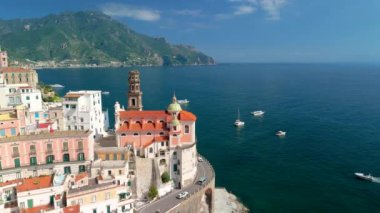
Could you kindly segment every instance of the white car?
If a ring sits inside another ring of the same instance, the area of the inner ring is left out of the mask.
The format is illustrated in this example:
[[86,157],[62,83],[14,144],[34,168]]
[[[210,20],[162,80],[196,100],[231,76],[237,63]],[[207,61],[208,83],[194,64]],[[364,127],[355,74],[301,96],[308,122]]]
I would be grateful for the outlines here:
[[187,196],[188,194],[188,192],[186,191],[184,191],[180,193],[176,196],[176,198],[181,199]]

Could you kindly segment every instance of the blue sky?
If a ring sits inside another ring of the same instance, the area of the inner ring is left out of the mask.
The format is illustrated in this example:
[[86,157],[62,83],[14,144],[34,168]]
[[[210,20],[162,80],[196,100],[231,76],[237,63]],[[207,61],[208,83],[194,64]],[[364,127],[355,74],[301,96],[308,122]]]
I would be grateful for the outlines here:
[[40,17],[52,13],[67,11],[92,10],[100,10],[128,25],[136,31],[153,36],[164,36],[170,43],[181,44],[189,44],[213,57],[219,62],[380,62],[380,0],[230,0],[140,0],[136,1],[120,0],[109,1],[99,0],[1,0],[0,13],[0,19]]

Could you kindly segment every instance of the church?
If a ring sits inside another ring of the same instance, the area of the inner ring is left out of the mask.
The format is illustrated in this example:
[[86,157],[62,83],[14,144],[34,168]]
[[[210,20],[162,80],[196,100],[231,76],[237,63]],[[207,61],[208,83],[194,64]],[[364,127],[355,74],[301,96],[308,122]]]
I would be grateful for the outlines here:
[[196,137],[195,129],[196,117],[193,113],[183,110],[174,95],[166,110],[143,110],[142,99],[142,93],[140,85],[140,74],[137,70],[129,71],[128,105],[126,110],[117,102],[115,104],[115,126],[117,147],[128,147],[136,158],[146,158],[153,159],[158,165],[160,175],[165,172],[168,172],[176,187],[181,188],[192,184],[196,175],[197,169],[197,160]]

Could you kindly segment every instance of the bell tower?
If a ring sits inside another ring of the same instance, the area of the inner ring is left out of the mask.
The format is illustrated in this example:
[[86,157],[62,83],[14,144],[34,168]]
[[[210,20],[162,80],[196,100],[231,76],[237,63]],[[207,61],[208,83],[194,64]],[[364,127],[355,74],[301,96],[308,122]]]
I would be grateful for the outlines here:
[[142,94],[143,94],[140,89],[140,79],[139,75],[140,75],[138,70],[133,70],[129,72],[129,76],[128,81],[129,81],[128,100],[128,110],[137,110],[141,111],[143,107],[142,104]]

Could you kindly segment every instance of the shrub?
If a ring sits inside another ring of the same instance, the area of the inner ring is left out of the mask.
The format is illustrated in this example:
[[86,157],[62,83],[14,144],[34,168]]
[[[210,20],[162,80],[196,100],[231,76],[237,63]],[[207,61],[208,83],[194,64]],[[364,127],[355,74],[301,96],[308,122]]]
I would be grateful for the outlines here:
[[157,187],[152,185],[149,190],[148,195],[149,199],[151,199],[151,200],[155,198],[158,194]]
[[165,183],[169,182],[170,181],[170,177],[168,173],[168,172],[165,171],[161,176],[162,182]]

